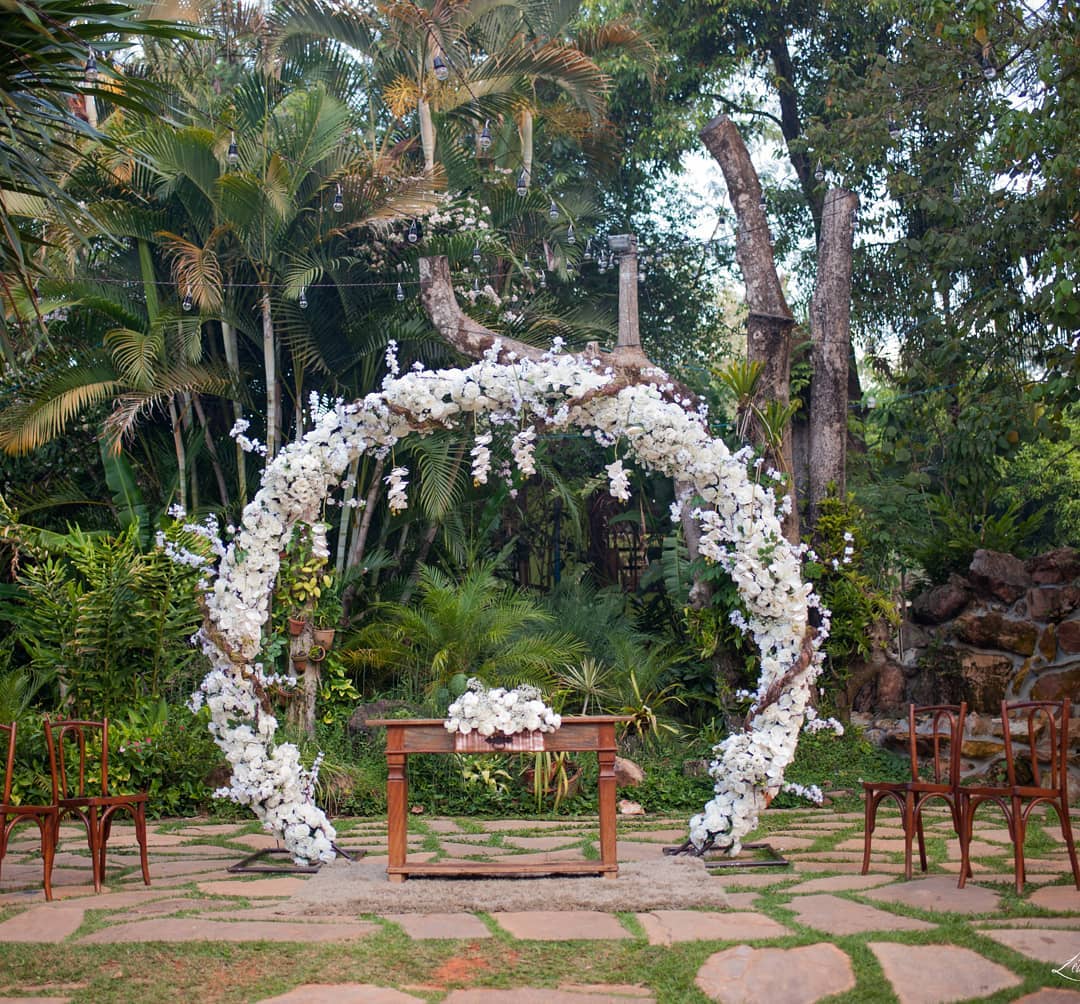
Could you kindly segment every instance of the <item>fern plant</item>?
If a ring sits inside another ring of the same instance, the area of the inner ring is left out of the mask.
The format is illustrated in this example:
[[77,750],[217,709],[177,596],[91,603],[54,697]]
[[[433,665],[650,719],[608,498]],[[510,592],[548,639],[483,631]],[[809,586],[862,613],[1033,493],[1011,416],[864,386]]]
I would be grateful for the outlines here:
[[199,573],[193,568],[174,564],[161,550],[142,551],[138,544],[138,527],[133,525],[115,537],[87,534],[77,529],[50,538],[52,553],[23,567],[17,595],[0,606],[0,615],[11,621],[15,640],[28,657],[30,671],[57,678],[62,694],[74,712],[98,717],[109,715],[139,698],[159,696],[166,682],[185,673],[197,656],[189,641],[202,619],[195,595]]

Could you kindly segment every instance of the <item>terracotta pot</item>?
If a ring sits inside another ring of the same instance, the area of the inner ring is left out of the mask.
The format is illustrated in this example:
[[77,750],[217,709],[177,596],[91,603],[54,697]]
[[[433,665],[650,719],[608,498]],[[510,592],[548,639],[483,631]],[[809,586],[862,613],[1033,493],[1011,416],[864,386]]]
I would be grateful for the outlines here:
[[299,636],[303,631],[307,622],[305,618],[288,617],[288,626],[289,634],[293,636]]
[[303,673],[306,671],[307,663],[307,658],[293,658],[293,664],[294,670],[298,673]]
[[337,629],[331,628],[316,628],[313,632],[313,639],[314,643],[323,647],[324,649],[329,650],[333,643]]
[[314,663],[318,663],[324,661],[327,655],[325,648],[321,645],[312,645],[309,649],[307,655],[308,660]]

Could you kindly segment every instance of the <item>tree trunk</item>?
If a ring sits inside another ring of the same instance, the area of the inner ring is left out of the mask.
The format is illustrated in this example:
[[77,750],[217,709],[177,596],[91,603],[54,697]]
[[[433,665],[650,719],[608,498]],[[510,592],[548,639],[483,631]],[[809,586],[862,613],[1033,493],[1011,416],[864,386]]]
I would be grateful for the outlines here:
[[198,394],[192,394],[192,400],[193,406],[203,431],[204,437],[211,463],[216,479],[222,506],[227,510],[229,505],[229,498],[226,482],[217,451],[215,440],[209,425],[207,417]]
[[429,103],[421,97],[418,104],[418,110],[420,125],[420,133],[426,173],[430,175],[434,170],[436,138],[436,132]]
[[522,164],[526,189],[531,186],[532,176],[534,124],[531,110],[526,109],[521,112],[519,120],[519,135],[520,139]]
[[179,414],[176,406],[175,395],[170,395],[168,406],[178,470],[178,504],[186,510],[188,505],[186,452],[183,440],[183,434]]
[[[238,345],[236,329],[229,322],[221,321],[222,339],[227,365],[237,389],[240,385],[240,371]],[[239,444],[235,443],[237,471],[237,482],[238,504],[241,510],[247,501],[246,468],[246,453]],[[243,417],[243,409],[241,403],[234,398],[232,404],[234,421],[241,421]]]
[[357,486],[356,481],[358,477],[360,460],[358,456],[349,465],[347,479],[351,484],[344,497],[338,533],[335,561],[335,574],[339,579],[344,571],[348,548],[348,536],[353,508],[349,503],[355,498]]
[[843,497],[845,493],[852,259],[854,227],[853,216],[858,206],[858,196],[842,189],[832,189],[826,196],[822,220],[821,238],[818,250],[817,277],[810,310],[813,374],[810,390],[809,426],[809,475],[808,520],[811,528],[815,527],[820,511],[820,504],[831,487]]
[[[749,312],[747,326],[747,357],[764,365],[754,402],[760,410],[771,400],[787,406],[790,399],[790,368],[791,334],[795,321],[783,293],[770,244],[767,217],[761,208],[762,188],[748,151],[734,123],[725,115],[707,123],[701,134],[705,146],[721,167],[737,219],[736,258],[744,279]],[[784,522],[784,536],[794,544],[799,541],[799,524],[794,485],[791,436],[789,428],[784,431],[781,455],[775,460],[790,477],[789,488],[792,503],[790,513]],[[755,439],[764,446],[760,427],[755,432]]]
[[267,443],[267,464],[276,454],[279,440],[280,420],[280,389],[277,375],[275,334],[273,325],[270,292],[264,288],[261,299],[264,365],[267,402],[266,429]]

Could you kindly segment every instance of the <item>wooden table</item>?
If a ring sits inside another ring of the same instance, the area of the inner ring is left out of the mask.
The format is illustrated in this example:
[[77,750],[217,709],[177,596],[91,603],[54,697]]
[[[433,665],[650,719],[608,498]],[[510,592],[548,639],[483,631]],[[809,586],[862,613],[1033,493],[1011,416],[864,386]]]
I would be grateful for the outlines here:
[[[454,735],[447,731],[441,719],[369,720],[367,726],[386,727],[386,741],[389,863],[387,870],[390,882],[404,882],[409,875],[475,875],[496,876],[511,874],[597,874],[613,879],[617,876],[616,833],[615,724],[630,720],[625,716],[584,716],[565,718],[557,731],[542,734],[544,752],[596,752],[599,764],[598,793],[599,797],[600,861],[553,861],[548,863],[480,862],[465,861],[407,862],[407,826],[408,802],[407,757],[414,754],[448,754],[457,752]],[[500,752],[500,747],[492,744],[488,752]]]

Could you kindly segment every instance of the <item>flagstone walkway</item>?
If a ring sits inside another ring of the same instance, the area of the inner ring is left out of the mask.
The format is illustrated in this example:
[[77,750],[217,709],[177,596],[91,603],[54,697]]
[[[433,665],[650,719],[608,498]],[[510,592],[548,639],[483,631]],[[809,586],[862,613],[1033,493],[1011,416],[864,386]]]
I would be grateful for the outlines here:
[[[671,946],[694,941],[705,946],[693,996],[682,999],[797,1004],[829,999],[910,1004],[978,1000],[1054,1004],[1080,1000],[1080,894],[1072,884],[1059,829],[1047,821],[1029,834],[1029,881],[1022,898],[1014,895],[1008,832],[991,820],[976,825],[975,877],[963,891],[956,888],[957,852],[946,816],[933,816],[927,828],[931,873],[906,883],[902,878],[902,836],[896,818],[879,821],[870,875],[860,876],[862,814],[826,810],[768,811],[759,839],[790,861],[786,867],[748,867],[756,852],[745,850],[739,867],[716,870],[711,878],[730,894],[728,911],[658,910],[630,915],[544,909],[479,915],[449,911],[362,916],[284,916],[275,907],[304,886],[307,875],[235,876],[225,869],[246,854],[275,844],[251,824],[172,819],[153,823],[150,836],[152,887],[142,884],[133,832],[118,826],[111,839],[106,892],[94,895],[80,831],[64,826],[54,872],[55,901],[44,902],[34,830],[16,830],[0,879],[0,1001],[78,1002],[95,1000],[80,988],[12,984],[4,969],[5,943],[83,945],[185,942],[358,942],[394,925],[415,942],[445,938],[469,947],[494,937],[509,945],[516,941],[597,942]],[[591,820],[464,820],[412,817],[409,856],[538,861],[578,856],[597,839]],[[660,983],[580,985],[570,975],[549,985],[501,989],[487,987],[381,986],[358,983],[303,984],[262,1004],[335,1004],[421,1001],[569,1004],[668,1000]],[[619,820],[619,856],[622,861],[660,860],[663,847],[684,838],[681,820],[632,817]],[[366,852],[366,861],[385,861],[385,826],[381,820],[339,820],[339,844]]]

